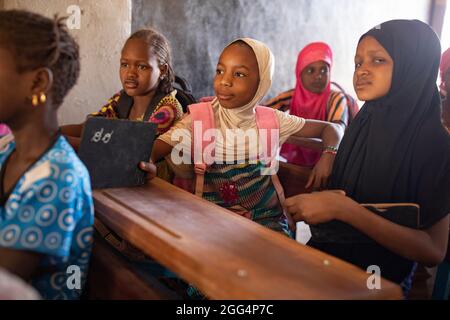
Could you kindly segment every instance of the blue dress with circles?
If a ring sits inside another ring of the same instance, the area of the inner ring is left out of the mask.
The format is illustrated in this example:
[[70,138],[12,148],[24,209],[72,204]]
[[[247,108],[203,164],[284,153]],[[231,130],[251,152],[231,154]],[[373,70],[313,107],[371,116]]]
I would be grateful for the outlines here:
[[[44,299],[76,299],[80,296],[86,275],[92,245],[94,212],[89,175],[86,169],[64,137],[59,136],[54,143],[35,164],[30,167],[18,181],[5,203],[0,209],[0,247],[37,252],[43,255],[40,264],[31,282],[34,287],[38,290]],[[15,141],[4,144],[0,142],[0,169],[15,147]]]

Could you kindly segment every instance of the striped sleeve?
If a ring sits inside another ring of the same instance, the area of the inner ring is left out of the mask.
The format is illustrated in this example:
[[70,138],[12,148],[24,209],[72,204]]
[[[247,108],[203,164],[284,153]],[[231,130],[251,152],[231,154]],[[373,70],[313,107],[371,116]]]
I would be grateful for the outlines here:
[[348,116],[348,111],[347,100],[344,94],[340,92],[332,91],[330,95],[329,101],[327,107],[327,121],[331,122],[344,123],[347,127],[349,121]]
[[294,89],[291,89],[276,96],[276,97],[269,100],[263,103],[264,106],[272,108],[280,111],[284,111],[289,110],[292,98],[294,93]]

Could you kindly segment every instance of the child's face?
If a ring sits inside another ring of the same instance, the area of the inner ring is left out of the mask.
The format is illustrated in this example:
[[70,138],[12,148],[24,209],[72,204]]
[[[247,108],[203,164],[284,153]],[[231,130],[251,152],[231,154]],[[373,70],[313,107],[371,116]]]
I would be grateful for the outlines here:
[[120,77],[123,88],[129,96],[144,96],[156,90],[159,84],[161,74],[161,70],[158,64],[157,58],[151,54],[151,51],[146,43],[139,39],[132,39],[127,41],[122,51],[120,63]]
[[308,65],[302,70],[301,75],[301,80],[305,88],[309,91],[318,94],[324,91],[328,84],[330,79],[330,69],[328,64],[323,61],[317,61]]
[[249,103],[254,97],[258,88],[259,82],[259,72],[258,65],[255,54],[249,46],[240,43],[236,43],[229,46],[223,51],[219,60],[214,81],[214,87],[215,93],[222,107],[230,109],[241,107]]
[[4,122],[7,123],[23,110],[26,105],[27,99],[31,98],[33,82],[31,72],[18,73],[16,69],[16,62],[13,55],[10,51],[0,47],[0,122]]
[[388,53],[380,43],[373,36],[367,36],[362,39],[357,48],[355,59],[355,68],[353,80],[354,87],[359,100],[366,101],[376,100],[388,94],[391,86],[394,62]]

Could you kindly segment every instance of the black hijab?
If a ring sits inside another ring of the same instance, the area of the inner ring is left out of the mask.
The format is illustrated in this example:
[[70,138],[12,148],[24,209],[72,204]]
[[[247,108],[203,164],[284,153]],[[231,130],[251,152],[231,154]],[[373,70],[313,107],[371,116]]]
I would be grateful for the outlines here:
[[[387,95],[379,99],[366,102],[347,130],[337,154],[330,182],[330,189],[344,189],[348,196],[360,203],[389,203],[410,202],[420,204],[420,216],[418,228],[428,228],[448,214],[450,210],[450,140],[440,121],[440,100],[436,83],[440,59],[440,46],[438,38],[428,25],[416,20],[393,20],[384,23],[363,35],[360,40],[367,36],[372,36],[384,47],[394,61],[394,65],[391,88]],[[331,254],[366,269],[369,265],[376,265],[381,268],[383,277],[401,284],[406,293],[410,285],[415,263],[400,256],[380,245],[349,225],[335,220],[327,223],[311,226],[312,238],[308,245]],[[405,214],[400,211],[400,218]]]
[[384,47],[394,61],[394,67],[391,88],[387,95],[377,100],[366,102],[346,132],[337,154],[329,188],[345,190],[348,196],[361,203],[413,202],[420,205],[420,228],[428,228],[450,212],[450,140],[440,121],[441,110],[439,94],[436,83],[439,67],[441,50],[439,40],[433,30],[426,24],[417,20],[393,20],[384,23],[363,35],[359,41],[367,36],[372,36]]

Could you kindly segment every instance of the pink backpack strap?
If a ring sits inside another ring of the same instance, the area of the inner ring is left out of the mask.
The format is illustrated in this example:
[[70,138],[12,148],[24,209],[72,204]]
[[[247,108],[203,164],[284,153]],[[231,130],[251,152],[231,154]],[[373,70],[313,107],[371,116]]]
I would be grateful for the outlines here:
[[[276,164],[279,146],[279,131],[276,134],[272,135],[272,130],[279,130],[279,123],[275,110],[269,107],[257,106],[256,109],[256,121],[259,132],[260,142],[263,147],[263,155],[266,166],[272,168],[274,164]],[[285,197],[284,190],[276,173],[271,174],[271,179],[281,204],[283,208],[283,212],[287,219],[289,226],[292,231],[295,231],[296,225],[291,216],[286,211],[284,207]]]
[[215,120],[211,102],[205,102],[196,104],[188,106],[192,121],[192,155],[194,162],[195,171],[196,175],[195,192],[196,195],[201,197],[203,193],[204,180],[204,176],[207,168],[206,159],[204,159],[203,154],[204,148],[215,141],[203,141],[204,133],[209,129],[215,129]]
[[[264,153],[263,154],[264,162],[266,166],[271,167],[272,161],[276,159],[278,148],[279,150],[279,136],[278,132],[274,135],[272,134],[272,130],[279,130],[279,122],[274,109],[268,107],[258,106],[256,108],[256,121],[259,132],[260,142],[262,144]],[[272,140],[276,139],[276,141]]]

